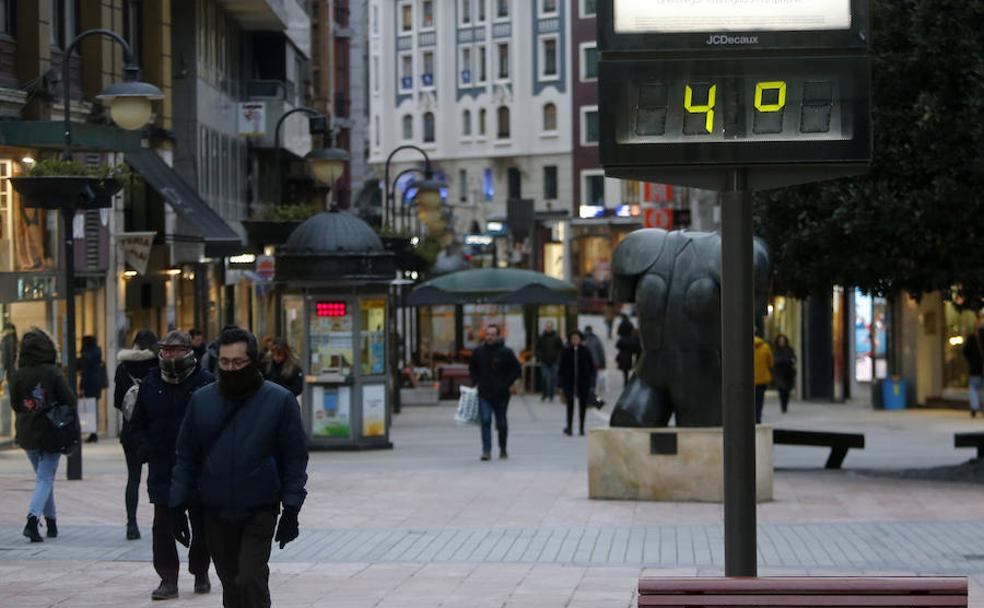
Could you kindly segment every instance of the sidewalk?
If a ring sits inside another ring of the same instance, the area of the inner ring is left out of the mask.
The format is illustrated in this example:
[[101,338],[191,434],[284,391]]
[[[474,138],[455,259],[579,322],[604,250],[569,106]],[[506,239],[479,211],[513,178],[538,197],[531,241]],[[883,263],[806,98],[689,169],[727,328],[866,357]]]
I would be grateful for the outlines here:
[[[301,517],[302,537],[282,551],[274,548],[272,584],[276,606],[451,606],[626,607],[634,605],[633,591],[639,574],[722,574],[723,567],[722,507],[714,504],[642,503],[586,499],[586,439],[562,436],[563,406],[524,396],[510,405],[510,460],[479,463],[478,429],[453,424],[453,404],[407,408],[395,419],[391,435],[396,449],[381,452],[311,453],[309,496]],[[765,420],[783,427],[864,430],[868,448],[848,454],[844,471],[823,471],[826,450],[781,446],[776,449],[775,500],[758,507],[760,574],[948,573],[972,575],[974,605],[984,605],[984,489],[977,485],[918,482],[864,476],[851,469],[885,466],[904,467],[962,463],[974,451],[952,449],[952,430],[984,427],[984,422],[946,411],[875,412],[863,407],[794,403],[786,417],[770,402]],[[65,482],[63,463],[56,486],[61,538],[33,546],[20,536],[26,502],[33,483],[25,456],[19,450],[0,452],[0,606],[150,605],[149,592],[157,583],[150,562],[150,508],[142,503],[139,514],[144,539],[124,541],[124,464],[119,446],[106,441],[85,447],[85,480]],[[210,597],[192,596],[187,576],[181,601],[198,606],[220,606],[219,585]],[[605,415],[593,412],[588,426],[604,426]]]

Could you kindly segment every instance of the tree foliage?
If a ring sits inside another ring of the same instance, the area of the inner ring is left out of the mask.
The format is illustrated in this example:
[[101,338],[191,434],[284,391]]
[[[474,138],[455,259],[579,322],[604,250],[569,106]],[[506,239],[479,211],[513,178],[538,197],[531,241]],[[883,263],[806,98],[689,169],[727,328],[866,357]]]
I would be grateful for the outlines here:
[[758,193],[755,208],[757,229],[771,247],[778,291],[801,297],[836,284],[856,286],[867,292],[882,293],[904,290],[917,294],[960,286],[962,295],[977,302],[984,293],[984,3],[980,0],[871,0],[872,15],[874,160],[869,175]]

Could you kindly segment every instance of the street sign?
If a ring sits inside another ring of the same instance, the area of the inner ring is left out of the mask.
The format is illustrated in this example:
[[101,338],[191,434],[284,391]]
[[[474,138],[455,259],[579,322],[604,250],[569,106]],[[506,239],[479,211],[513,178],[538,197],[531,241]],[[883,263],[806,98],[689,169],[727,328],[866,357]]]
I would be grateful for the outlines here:
[[673,209],[668,208],[646,207],[643,214],[645,228],[660,228],[666,230],[672,230],[674,223],[674,216]]
[[260,278],[265,281],[272,281],[275,277],[276,272],[275,261],[275,257],[267,255],[256,255],[255,270]]
[[769,0],[723,3],[718,0],[691,0],[687,2],[650,2],[639,0],[607,0],[599,3],[599,67],[600,155],[607,176],[722,189],[729,169],[746,169],[750,189],[761,189],[865,172],[871,158],[870,81],[867,3],[863,0],[828,0],[780,3]]

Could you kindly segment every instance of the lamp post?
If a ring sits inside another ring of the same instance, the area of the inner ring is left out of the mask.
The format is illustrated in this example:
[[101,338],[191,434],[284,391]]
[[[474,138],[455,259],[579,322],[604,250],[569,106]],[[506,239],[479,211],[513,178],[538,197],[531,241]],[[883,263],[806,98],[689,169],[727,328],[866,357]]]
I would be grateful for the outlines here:
[[[280,137],[281,129],[286,118],[296,113],[304,113],[310,116],[310,133],[321,131],[323,135],[323,147],[311,150],[304,156],[316,181],[326,186],[330,190],[336,180],[341,176],[350,157],[347,151],[333,147],[331,128],[327,125],[331,118],[311,108],[303,107],[297,107],[283,114],[277,122],[275,128],[275,151],[279,162],[280,148]],[[283,185],[283,177],[281,173],[278,183],[282,199]],[[279,174],[281,163],[277,162]]]
[[[99,35],[108,37],[123,46],[124,62],[124,82],[110,84],[97,98],[109,103],[110,117],[121,128],[131,130],[142,128],[150,118],[152,112],[151,101],[163,99],[163,93],[154,85],[139,81],[140,67],[135,63],[131,47],[119,34],[107,29],[93,29],[80,33],[65,49],[62,70],[62,94],[64,106],[64,145],[62,157],[67,161],[72,157],[72,145],[70,111],[70,66],[69,57],[80,41],[89,36]],[[79,207],[79,200],[65,200],[60,206],[64,247],[65,267],[67,378],[69,386],[77,391],[77,374],[76,329],[74,237],[72,228],[74,217]],[[67,459],[67,477],[71,480],[82,479],[82,450],[80,441],[79,447]]]
[[423,171],[424,180],[414,183],[418,190],[415,199],[418,205],[426,209],[435,210],[440,207],[440,190],[443,184],[435,180],[429,156],[423,149],[411,144],[405,144],[394,149],[389,155],[384,166],[384,183],[386,187],[386,205],[384,212],[383,225],[387,226],[391,220],[395,230],[397,216],[394,198],[395,194],[395,179],[391,184],[390,177],[390,165],[395,155],[400,151],[409,149],[417,151],[423,156],[425,165]]

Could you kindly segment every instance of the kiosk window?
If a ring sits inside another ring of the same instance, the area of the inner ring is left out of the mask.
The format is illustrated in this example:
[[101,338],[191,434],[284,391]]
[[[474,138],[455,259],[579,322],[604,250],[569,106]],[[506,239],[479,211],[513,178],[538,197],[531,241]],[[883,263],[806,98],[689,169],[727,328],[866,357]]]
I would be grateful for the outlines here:
[[347,373],[351,368],[353,360],[353,320],[344,302],[312,302],[313,310],[309,318],[309,341],[310,373],[315,375],[325,373]]
[[362,375],[376,375],[385,373],[385,341],[386,329],[385,300],[381,299],[360,300],[361,318],[362,362]]

